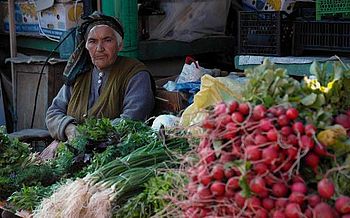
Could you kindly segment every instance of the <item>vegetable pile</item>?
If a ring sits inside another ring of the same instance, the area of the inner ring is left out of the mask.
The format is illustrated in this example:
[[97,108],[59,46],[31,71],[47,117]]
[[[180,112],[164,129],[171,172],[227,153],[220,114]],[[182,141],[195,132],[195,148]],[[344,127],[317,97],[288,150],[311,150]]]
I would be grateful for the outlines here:
[[[162,174],[157,171],[163,169],[170,169],[177,166],[175,154],[188,150],[188,144],[186,138],[176,137],[161,137],[145,123],[128,120],[122,120],[117,124],[113,126],[108,119],[91,119],[78,126],[79,136],[70,143],[60,143],[58,149],[56,158],[45,162],[39,159],[37,153],[32,153],[26,144],[11,140],[3,133],[3,148],[7,150],[2,155],[12,154],[14,159],[3,168],[3,173],[8,168],[7,174],[3,174],[5,179],[0,188],[8,191],[0,193],[4,195],[3,200],[7,200],[7,208],[13,210],[24,210],[32,211],[35,217],[54,217],[58,216],[67,217],[110,217],[130,198],[142,192],[146,183],[149,179]],[[12,181],[20,181],[17,183],[15,187]],[[50,174],[46,172],[53,172],[56,174]],[[22,179],[17,179],[20,174]],[[15,176],[10,175],[15,172]]]
[[[285,217],[289,218],[306,217],[333,217],[350,215],[350,198],[338,193],[331,178],[332,173],[350,168],[350,165],[337,166],[323,174],[319,173],[319,163],[324,160],[332,162],[336,157],[328,151],[326,146],[317,140],[316,134],[319,130],[312,124],[306,123],[299,115],[299,110],[288,105],[279,105],[266,108],[263,104],[255,105],[245,102],[239,103],[235,101],[228,104],[224,103],[217,104],[202,124],[205,131],[197,148],[199,158],[198,163],[187,170],[190,180],[186,189],[187,199],[178,203],[186,217]],[[305,179],[304,170],[320,179],[314,183],[311,183]]]

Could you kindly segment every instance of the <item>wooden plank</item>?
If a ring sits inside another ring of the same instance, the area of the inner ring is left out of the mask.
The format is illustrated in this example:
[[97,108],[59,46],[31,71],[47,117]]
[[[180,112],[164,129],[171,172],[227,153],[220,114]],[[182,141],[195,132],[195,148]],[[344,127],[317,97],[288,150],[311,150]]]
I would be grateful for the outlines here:
[[[9,24],[10,44],[10,52],[11,58],[12,58],[16,57],[17,53],[16,31],[15,21],[15,17],[14,0],[8,0],[8,4]],[[17,129],[17,109],[16,111],[17,105],[17,98],[16,100],[17,93],[16,95],[17,90],[16,79],[16,75],[14,65],[15,64],[11,63],[12,87],[12,91],[13,111],[13,128],[15,132]]]

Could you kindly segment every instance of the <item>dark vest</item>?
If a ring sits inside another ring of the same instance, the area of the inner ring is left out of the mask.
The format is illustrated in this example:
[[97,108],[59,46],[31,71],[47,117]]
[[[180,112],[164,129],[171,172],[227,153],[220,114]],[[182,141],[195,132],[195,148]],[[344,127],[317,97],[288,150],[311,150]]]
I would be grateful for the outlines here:
[[122,111],[124,96],[129,80],[136,74],[141,71],[148,71],[144,64],[136,60],[119,56],[114,64],[108,77],[108,80],[103,88],[99,97],[92,107],[88,110],[88,101],[90,92],[91,80],[91,72],[86,73],[78,76],[73,86],[72,93],[69,103],[68,102],[67,114],[75,118],[78,123],[82,123],[88,117],[102,118],[104,117],[112,119],[119,117]]

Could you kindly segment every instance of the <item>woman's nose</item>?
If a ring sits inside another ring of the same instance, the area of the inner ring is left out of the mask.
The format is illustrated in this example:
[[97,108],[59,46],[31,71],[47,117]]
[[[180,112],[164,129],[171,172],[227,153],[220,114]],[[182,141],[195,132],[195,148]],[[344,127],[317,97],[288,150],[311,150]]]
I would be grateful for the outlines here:
[[99,51],[103,51],[104,49],[103,43],[102,42],[98,42],[100,43],[97,43],[97,47],[96,50]]

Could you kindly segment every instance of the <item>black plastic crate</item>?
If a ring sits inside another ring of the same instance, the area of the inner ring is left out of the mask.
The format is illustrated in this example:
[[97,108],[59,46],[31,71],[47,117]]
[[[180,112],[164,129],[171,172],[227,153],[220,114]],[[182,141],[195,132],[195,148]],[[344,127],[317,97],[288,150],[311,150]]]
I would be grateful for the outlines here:
[[280,56],[291,55],[293,33],[293,23],[285,12],[255,12],[241,11],[239,17],[239,53],[242,54],[267,55]]
[[294,24],[295,33],[294,44],[294,55],[302,55],[306,51],[346,52],[350,53],[350,21],[295,21]]

